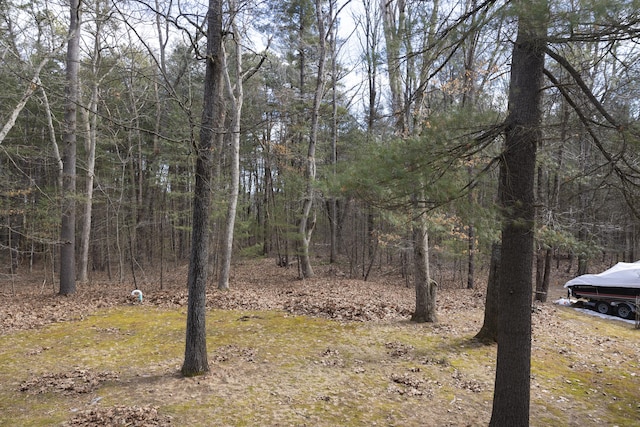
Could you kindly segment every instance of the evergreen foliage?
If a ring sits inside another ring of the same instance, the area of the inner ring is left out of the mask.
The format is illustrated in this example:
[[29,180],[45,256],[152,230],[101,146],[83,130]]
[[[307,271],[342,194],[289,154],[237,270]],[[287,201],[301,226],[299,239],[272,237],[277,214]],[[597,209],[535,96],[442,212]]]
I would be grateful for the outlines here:
[[[442,3],[405,2],[403,27],[396,27],[400,69],[411,108],[403,112],[409,134],[394,136],[398,117],[385,88],[387,47],[383,42],[379,4],[369,3],[371,40],[347,40],[350,17],[345,9],[338,12],[337,68],[327,73],[318,126],[317,179],[313,184],[316,231],[310,249],[322,259],[330,228],[330,200],[337,203],[340,253],[362,273],[367,244],[384,245],[392,265],[402,258],[406,233],[413,191],[423,193],[434,258],[460,264],[466,256],[465,236],[472,228],[481,262],[488,261],[490,244],[499,239],[496,184],[506,97],[506,74],[516,9],[493,2],[471,2],[455,12]],[[87,4],[83,37],[88,40],[97,29],[98,16],[108,17],[103,30],[101,58],[97,70],[90,69],[95,54],[84,43],[80,71],[82,95],[79,109],[87,108],[93,79],[99,84],[96,127],[97,142],[89,271],[104,271],[117,280],[140,278],[160,265],[167,269],[188,258],[195,160],[194,146],[199,130],[204,76],[202,10],[164,7],[157,16],[150,7],[134,9],[124,4],[105,12],[104,3]],[[637,156],[640,85],[637,48],[632,42],[638,31],[637,4],[633,1],[584,1],[576,3],[551,2],[549,15],[547,75],[544,104],[543,141],[538,151],[536,247],[587,261],[602,254],[634,261],[638,252],[636,196],[640,175]],[[294,1],[244,5],[254,18],[241,28],[248,33],[243,61],[247,69],[261,63],[260,69],[245,82],[245,100],[241,126],[241,188],[235,249],[275,257],[283,265],[291,265],[297,255],[295,225],[301,205],[311,103],[318,57],[318,29],[312,1]],[[49,58],[40,75],[40,83],[0,146],[2,228],[1,257],[8,260],[12,244],[18,255],[18,267],[47,262],[49,269],[58,265],[57,226],[60,216],[59,161],[63,111],[64,57],[59,48],[65,41],[68,16],[41,2],[12,1],[0,5],[2,46],[0,122],[3,126],[25,92],[38,61]],[[225,212],[228,154],[224,147],[215,154],[217,172],[215,202],[210,212],[214,234]],[[84,130],[78,130],[78,202],[85,202],[86,155]],[[138,22],[153,23],[158,18],[166,43],[161,55],[156,28],[135,31]],[[369,59],[371,76],[349,74],[363,57]],[[330,93],[331,73],[337,74],[335,110]],[[364,28],[366,18],[355,8],[357,34]],[[336,161],[332,162],[334,113],[337,136]],[[371,78],[373,92],[358,80]],[[600,104],[592,103],[586,88]],[[225,14],[225,29],[232,16]]]

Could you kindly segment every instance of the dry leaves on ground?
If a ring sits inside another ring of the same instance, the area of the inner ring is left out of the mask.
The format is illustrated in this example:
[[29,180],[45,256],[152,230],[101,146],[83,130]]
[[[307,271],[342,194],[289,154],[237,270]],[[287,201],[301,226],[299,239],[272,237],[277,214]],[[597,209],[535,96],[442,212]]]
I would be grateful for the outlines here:
[[95,372],[90,370],[77,368],[70,372],[46,373],[40,376],[34,377],[21,383],[19,389],[21,391],[30,394],[41,394],[49,392],[55,392],[67,395],[92,393],[101,383],[118,379],[118,374],[114,372],[108,371]]
[[70,427],[118,426],[145,427],[152,427],[157,426],[162,427],[171,425],[171,417],[158,414],[158,407],[118,406],[106,408],[97,408],[81,412],[73,416],[71,420],[63,425]]

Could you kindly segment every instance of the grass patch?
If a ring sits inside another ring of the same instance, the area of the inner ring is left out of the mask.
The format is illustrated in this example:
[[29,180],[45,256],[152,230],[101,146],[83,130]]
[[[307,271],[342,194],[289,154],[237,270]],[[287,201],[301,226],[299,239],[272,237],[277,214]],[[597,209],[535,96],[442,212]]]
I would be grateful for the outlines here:
[[[490,417],[495,347],[479,345],[466,335],[447,336],[438,325],[418,325],[407,322],[381,323],[344,323],[271,311],[212,310],[207,317],[210,374],[201,377],[185,378],[178,376],[183,357],[186,310],[158,308],[141,305],[106,309],[80,320],[53,324],[46,327],[0,335],[0,425],[42,426],[61,425],[79,413],[123,405],[129,407],[154,407],[164,417],[171,417],[172,425],[206,426],[305,425],[325,426],[398,425],[486,425]],[[538,336],[533,357],[532,425],[599,425],[635,425],[640,418],[637,396],[640,385],[637,357],[631,361],[630,370],[621,370],[604,350],[591,360],[583,361],[571,342],[552,343]],[[638,334],[607,322],[596,325],[617,340],[638,340]],[[562,320],[575,323],[584,319],[561,311]],[[578,344],[600,348],[595,335]]]

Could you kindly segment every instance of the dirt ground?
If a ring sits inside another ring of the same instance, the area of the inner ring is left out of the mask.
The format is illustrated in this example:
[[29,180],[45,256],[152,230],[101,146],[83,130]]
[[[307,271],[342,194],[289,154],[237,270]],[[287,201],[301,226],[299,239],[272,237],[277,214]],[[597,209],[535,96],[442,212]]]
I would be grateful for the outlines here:
[[[533,325],[532,425],[547,425],[550,419],[557,425],[585,426],[606,424],[613,419],[616,425],[637,425],[640,421],[640,405],[638,401],[612,389],[619,377],[629,380],[632,396],[639,396],[640,380],[637,375],[640,337],[631,325],[614,320],[602,320],[555,305],[553,301],[566,295],[562,286],[570,275],[555,271],[548,304],[534,304]],[[370,281],[350,279],[337,266],[317,266],[314,279],[297,280],[295,268],[278,268],[272,260],[244,261],[235,265],[228,293],[211,290],[208,294],[208,308],[222,310],[243,310],[253,313],[264,310],[331,320],[341,324],[371,325],[368,333],[382,335],[398,332],[404,336],[418,330],[408,321],[414,306],[414,291],[397,275],[374,272]],[[386,360],[380,363],[395,366],[388,374],[395,399],[424,399],[417,412],[403,424],[401,417],[388,421],[386,425],[420,425],[417,420],[438,419],[423,425],[485,425],[490,416],[493,367],[481,364],[443,370],[443,377],[419,377],[410,365],[421,358],[423,365],[447,364],[446,357],[428,359],[406,340],[391,339],[383,343]],[[77,321],[102,310],[135,305],[131,281],[115,284],[96,278],[89,284],[79,284],[77,295],[61,298],[39,272],[4,280],[0,286],[0,337],[67,321]],[[464,346],[477,347],[472,338],[482,325],[485,290],[484,279],[480,278],[475,289],[463,289],[461,285],[445,280],[440,285],[438,296],[438,323],[419,330],[433,339],[456,343],[456,355],[464,357]],[[70,425],[183,425],[160,412],[155,405],[135,406],[110,405],[101,411],[92,410],[78,415]],[[218,348],[212,356],[219,369],[197,383],[212,388],[229,382],[256,381],[256,377],[245,375],[258,356],[251,346],[226,345]],[[78,369],[70,372],[45,374],[21,383],[22,391],[51,390],[74,393],[90,392],[104,381],[112,381],[119,376],[115,373]],[[158,279],[141,278],[137,287],[144,291],[144,305],[170,309],[186,307],[186,266],[181,266],[163,274],[162,290]],[[351,374],[375,369],[358,359],[349,360],[329,340],[313,364],[344,369],[347,364]],[[194,391],[186,382],[170,374],[165,380],[143,385],[145,394],[177,397]],[[428,404],[442,398],[430,394],[429,390],[439,384],[451,384],[466,391],[467,401],[454,396],[445,409]],[[289,388],[270,392],[284,398],[284,406],[303,384],[287,384]],[[263,420],[265,425],[331,425],[328,420],[293,422],[274,424],[272,419]],[[609,370],[617,367],[625,371],[608,378]],[[322,396],[314,398],[327,404],[334,396]],[[487,357],[492,358],[496,346],[488,346]],[[219,425],[248,425],[238,422],[228,421]],[[240,365],[224,365],[229,360],[240,360]],[[265,373],[259,373],[262,382],[270,382]],[[233,383],[238,391],[242,384]],[[558,368],[557,376],[550,370]]]

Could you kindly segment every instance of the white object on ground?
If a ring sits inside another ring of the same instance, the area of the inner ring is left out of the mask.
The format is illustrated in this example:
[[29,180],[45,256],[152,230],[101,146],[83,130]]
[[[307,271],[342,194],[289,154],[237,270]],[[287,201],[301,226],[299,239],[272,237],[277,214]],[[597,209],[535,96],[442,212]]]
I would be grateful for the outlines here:
[[132,291],[131,294],[132,296],[137,297],[140,302],[144,301],[143,300],[143,294],[141,290],[135,289],[137,290]]

